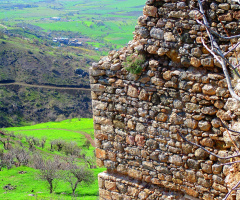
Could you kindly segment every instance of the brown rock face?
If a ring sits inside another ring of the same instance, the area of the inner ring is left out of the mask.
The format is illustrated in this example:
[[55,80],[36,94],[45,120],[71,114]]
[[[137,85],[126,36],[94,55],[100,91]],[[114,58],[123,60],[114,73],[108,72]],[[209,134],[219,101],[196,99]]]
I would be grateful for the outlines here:
[[139,99],[142,100],[148,100],[149,95],[148,94],[146,91],[146,90],[143,89],[143,91],[142,89],[139,95]]
[[163,113],[159,113],[156,118],[156,120],[160,122],[164,122],[167,121],[168,117],[167,115]]

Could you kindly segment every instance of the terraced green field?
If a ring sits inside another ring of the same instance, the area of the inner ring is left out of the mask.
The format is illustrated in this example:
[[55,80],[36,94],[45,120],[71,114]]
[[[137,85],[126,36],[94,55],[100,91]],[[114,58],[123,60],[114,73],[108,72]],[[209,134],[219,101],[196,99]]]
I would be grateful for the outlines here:
[[[134,30],[138,16],[142,15],[142,10],[146,0],[91,0],[87,1],[83,0],[52,0],[54,1],[47,0],[43,1],[33,0],[19,1],[21,0],[14,0],[10,2],[6,1],[0,1],[0,19],[1,23],[7,26],[15,26],[17,25],[22,28],[25,23],[37,26],[46,32],[57,31],[63,33],[67,31],[79,33],[80,35],[91,38],[94,42],[94,46],[103,46],[107,42],[115,45],[116,48],[125,45],[128,41],[132,39],[132,33]],[[59,20],[53,20],[52,17],[59,17]]]

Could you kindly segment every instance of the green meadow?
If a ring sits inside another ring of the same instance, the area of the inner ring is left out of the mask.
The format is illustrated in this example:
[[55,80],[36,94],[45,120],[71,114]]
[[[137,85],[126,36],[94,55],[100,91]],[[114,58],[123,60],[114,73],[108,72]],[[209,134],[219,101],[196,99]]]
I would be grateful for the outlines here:
[[[76,197],[71,197],[71,189],[69,183],[60,180],[57,184],[57,186],[53,194],[49,194],[49,191],[45,182],[35,179],[37,170],[29,167],[22,166],[20,167],[16,167],[9,170],[5,169],[0,172],[1,176],[0,181],[0,199],[3,200],[15,200],[13,199],[20,200],[61,200],[75,199],[84,200],[98,200],[98,184],[97,177],[98,173],[100,173],[106,169],[101,168],[93,169],[96,179],[93,185],[88,186],[83,184],[82,186],[77,188]],[[2,187],[9,184],[13,185],[11,186],[16,186],[16,189],[9,191],[5,191]],[[27,172],[24,174],[18,174],[22,171]],[[35,196],[29,196],[33,194]]]
[[[86,140],[85,136],[84,135],[85,133],[89,134],[94,139],[93,119],[87,118],[76,118],[72,119],[68,119],[60,122],[52,122],[42,123],[30,126],[16,127],[11,127],[3,129],[9,132],[14,132],[15,136],[20,134],[26,136],[30,136],[35,137],[39,139],[46,137],[47,139],[46,145],[49,149],[50,145],[50,141],[61,139],[67,142],[71,142],[72,141],[76,142],[79,146],[83,146]],[[94,147],[90,146],[88,150],[84,149],[85,152],[86,150],[87,155],[92,155],[93,157]]]
[[[36,199],[73,199],[94,200],[98,199],[98,190],[97,175],[105,170],[105,168],[99,168],[89,169],[93,171],[96,178],[95,182],[90,186],[83,184],[77,188],[75,197],[71,197],[71,186],[65,181],[60,179],[57,183],[53,194],[49,194],[49,191],[46,182],[40,180],[36,178],[38,170],[28,166],[15,167],[15,166],[8,170],[4,167],[0,172],[1,176],[0,181],[0,199],[6,200],[19,199],[17,200]],[[94,156],[94,147],[85,148],[84,144],[86,140],[84,134],[89,134],[93,137],[93,119],[83,118],[75,118],[73,119],[66,120],[59,122],[50,122],[38,124],[30,126],[5,128],[3,131],[11,135],[15,135],[11,139],[11,143],[16,145],[17,138],[21,135],[21,142],[27,147],[24,137],[29,136],[41,139],[43,137],[47,138],[45,148],[36,147],[35,151],[39,152],[46,157],[50,158],[57,155],[65,159],[66,155],[57,151],[50,151],[50,142],[53,140],[63,140],[67,142],[75,141],[77,145],[81,147],[86,156]],[[16,187],[12,190],[5,190],[2,186],[9,185]],[[0,151],[3,145],[0,142]],[[83,162],[80,159],[79,162]],[[21,172],[27,172],[22,174]]]
[[39,134],[35,134],[32,136],[39,137],[46,136],[50,138],[48,139],[54,139],[62,137],[66,138],[64,137],[67,135],[68,140],[75,139],[71,137],[77,137],[75,136],[79,134],[72,132],[72,134],[67,131],[68,132],[63,132],[63,134],[51,134],[51,129],[65,129],[73,131],[80,131],[89,133],[93,132],[93,119],[87,118],[73,118],[75,119],[70,119],[59,122],[52,122],[42,123],[34,125],[29,126],[17,127],[13,127],[5,128],[5,130],[9,131],[13,131],[16,133],[22,132],[26,131],[26,134],[29,134],[27,130],[42,129],[46,129],[41,133],[38,135]]

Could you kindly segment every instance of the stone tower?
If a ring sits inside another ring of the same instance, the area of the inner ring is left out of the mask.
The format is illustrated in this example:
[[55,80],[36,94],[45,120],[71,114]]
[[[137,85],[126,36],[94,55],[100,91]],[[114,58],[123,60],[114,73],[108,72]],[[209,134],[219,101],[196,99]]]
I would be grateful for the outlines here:
[[[143,16],[139,17],[138,24],[135,29],[134,38],[127,46],[118,51],[113,51],[90,68],[90,79],[92,92],[97,164],[107,168],[106,172],[99,174],[99,194],[101,200],[121,200],[140,199],[145,200],[190,199],[220,200],[224,197],[233,183],[237,181],[238,173],[237,166],[220,165],[229,160],[219,159],[207,153],[202,149],[185,141],[180,137],[179,133],[188,140],[202,146],[212,153],[223,156],[232,154],[235,149],[226,130],[222,125],[220,118],[233,129],[238,129],[237,123],[240,113],[239,104],[230,95],[227,87],[226,80],[221,67],[202,44],[201,37],[205,38],[207,43],[205,27],[195,21],[202,18],[197,9],[199,3],[195,0],[183,1],[169,0],[148,0],[143,10]],[[210,25],[214,30],[223,35],[239,34],[240,5],[229,0],[204,0],[203,5]],[[225,52],[231,45],[230,40],[218,40],[220,46]],[[231,62],[236,62],[237,58],[236,54],[229,54],[227,59]],[[141,69],[135,74],[130,72],[125,68],[136,70],[136,64]],[[233,85],[239,88],[237,82],[232,78]],[[238,41],[236,39],[231,41],[234,45]],[[238,137],[231,136],[237,141]],[[237,54],[240,48],[236,48]]]

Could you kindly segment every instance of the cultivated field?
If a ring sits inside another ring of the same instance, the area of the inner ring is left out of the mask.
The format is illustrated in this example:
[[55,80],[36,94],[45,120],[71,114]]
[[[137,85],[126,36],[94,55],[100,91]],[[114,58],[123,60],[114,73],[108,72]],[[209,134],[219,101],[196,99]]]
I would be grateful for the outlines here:
[[25,25],[28,24],[34,25],[42,31],[48,32],[57,31],[59,35],[64,36],[66,32],[73,32],[85,37],[90,38],[89,44],[99,48],[105,46],[107,42],[114,47],[112,48],[118,48],[126,44],[130,40],[132,39],[132,34],[138,16],[142,15],[142,9],[146,0],[103,0],[105,1],[93,0],[88,1],[82,0],[44,0],[46,1],[30,0],[23,1],[17,0],[10,1],[0,1],[0,20],[4,26],[10,27],[11,26],[18,26],[24,29]]

